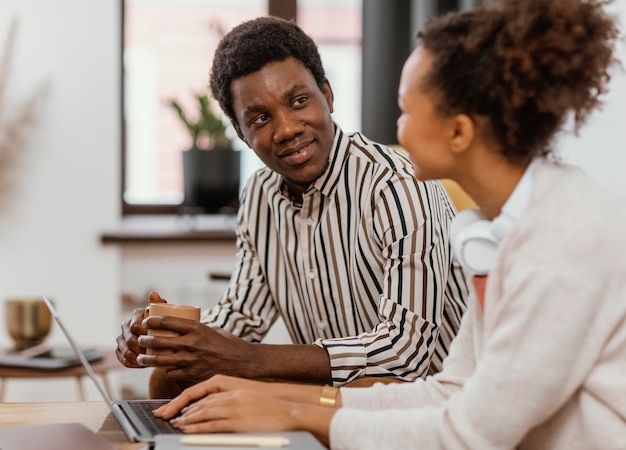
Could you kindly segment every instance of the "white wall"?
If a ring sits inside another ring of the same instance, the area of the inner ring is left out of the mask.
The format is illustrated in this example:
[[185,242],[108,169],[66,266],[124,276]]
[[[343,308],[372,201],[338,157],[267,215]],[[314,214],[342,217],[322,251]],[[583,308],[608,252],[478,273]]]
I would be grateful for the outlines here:
[[[622,67],[614,67],[608,93],[604,98],[604,103],[601,110],[593,112],[577,137],[571,133],[561,138],[558,146],[566,160],[585,168],[590,175],[626,202],[626,51],[626,42],[622,39],[617,48],[616,57],[621,61]],[[609,11],[618,16],[621,24],[622,35],[626,38],[626,0],[618,0],[611,5]]]
[[[54,298],[60,311],[82,342],[111,346],[119,328],[119,250],[114,247],[104,247],[99,242],[101,230],[115,228],[118,222],[120,173],[120,57],[119,0],[1,0],[0,5],[0,48],[4,47],[10,22],[15,17],[19,22],[7,102],[14,107],[27,98],[40,82],[49,80],[50,88],[48,99],[41,99],[37,126],[29,133],[27,154],[13,190],[12,202],[0,212],[0,303],[9,297],[47,292]],[[0,311],[0,347],[8,347],[11,342],[4,330],[4,307]],[[54,328],[50,339],[64,342],[59,330]],[[14,398],[14,386],[10,384],[7,399]],[[74,396],[74,388],[70,386],[68,395]]]
[[[156,254],[169,266],[154,268],[157,277],[175,287],[175,279],[187,280],[190,265],[172,262],[172,253],[184,259],[185,246],[163,252],[162,247],[130,248],[122,253],[116,246],[102,246],[99,242],[100,232],[115,228],[119,222],[120,150],[120,57],[119,0],[1,0],[0,5],[0,45],[4,43],[11,18],[16,16],[20,22],[9,100],[23,100],[42,80],[51,80],[50,97],[41,103],[39,123],[30,136],[27,158],[15,186],[13,203],[0,212],[0,301],[12,296],[37,294],[41,291],[49,292],[57,301],[59,308],[78,337],[85,342],[111,346],[118,331],[121,312],[119,297],[123,287],[139,291],[149,278],[145,268],[154,263]],[[626,111],[626,75],[616,70],[604,110],[595,114],[578,139],[568,138],[560,141],[568,158],[589,170],[591,174],[626,201],[626,128],[623,122]],[[6,400],[74,399],[74,387],[72,383],[51,389],[11,382]],[[11,342],[4,331],[4,310],[0,307],[0,347],[7,347]],[[619,1],[613,7],[626,22],[626,2]],[[204,264],[197,249],[189,253],[190,258]],[[58,330],[52,333],[53,341],[64,342]],[[626,67],[626,54],[622,45],[619,54]],[[205,266],[197,270],[197,277],[204,277]]]

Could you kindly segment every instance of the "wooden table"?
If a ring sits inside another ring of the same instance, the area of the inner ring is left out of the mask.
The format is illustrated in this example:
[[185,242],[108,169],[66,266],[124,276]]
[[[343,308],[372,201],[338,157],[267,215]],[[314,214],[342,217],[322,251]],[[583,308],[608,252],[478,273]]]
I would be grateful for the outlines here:
[[[67,368],[50,370],[46,369],[27,368],[0,366],[0,402],[4,401],[5,390],[8,379],[13,378],[19,379],[72,377],[76,378],[78,400],[82,401],[86,400],[82,379],[88,375],[86,370],[81,364]],[[91,363],[94,372],[99,375],[106,391],[111,397],[111,391],[107,376],[109,370],[124,368],[117,359],[113,350],[106,351],[103,358]]]
[[131,443],[104,402],[69,402],[47,403],[0,403],[0,426],[37,425],[67,423],[80,423],[113,443],[121,450],[148,450],[148,445],[141,443]]

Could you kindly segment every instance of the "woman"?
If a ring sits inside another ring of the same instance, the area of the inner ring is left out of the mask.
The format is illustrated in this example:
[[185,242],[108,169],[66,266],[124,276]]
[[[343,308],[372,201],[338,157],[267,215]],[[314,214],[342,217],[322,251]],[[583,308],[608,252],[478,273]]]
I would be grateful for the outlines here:
[[407,60],[400,81],[398,139],[411,155],[419,179],[453,178],[480,205],[480,212],[461,214],[452,229],[459,258],[474,274],[474,297],[441,373],[409,384],[377,385],[369,389],[342,388],[335,399],[333,389],[324,389],[321,402],[337,408],[320,407],[320,387],[268,384],[217,377],[191,388],[155,413],[168,419],[191,402],[175,422],[184,432],[308,430],[335,449],[432,448],[502,449],[507,448],[626,448],[626,299],[626,215],[625,208],[577,168],[552,161],[550,143],[571,113],[578,128],[597,105],[605,89],[617,33],[613,20],[603,12],[601,1],[559,0],[511,0],[498,7],[479,9],[431,21],[421,35],[421,44]]

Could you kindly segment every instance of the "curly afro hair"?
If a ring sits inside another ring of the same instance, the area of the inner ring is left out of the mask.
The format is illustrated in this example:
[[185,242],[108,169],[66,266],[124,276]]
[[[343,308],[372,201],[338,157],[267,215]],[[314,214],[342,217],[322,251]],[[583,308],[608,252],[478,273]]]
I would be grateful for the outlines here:
[[604,0],[504,0],[494,7],[476,9],[459,14],[452,13],[430,21],[418,35],[424,48],[434,56],[432,67],[424,82],[424,91],[431,92],[438,108],[445,115],[460,113],[488,118],[489,133],[499,142],[503,155],[512,162],[525,163],[534,156],[550,153],[550,143],[569,115],[573,114],[576,133],[588,115],[600,102],[599,97],[605,92],[609,76],[608,69],[614,61],[613,50],[618,34],[614,19],[603,12]]
[[217,100],[225,114],[236,123],[236,118],[232,105],[232,99],[230,87],[233,80],[257,71],[270,62],[281,61],[291,57],[295,58],[311,71],[319,87],[322,88],[327,79],[317,47],[314,41],[293,22],[275,17],[260,17],[240,24],[227,33],[219,44],[215,52],[210,77],[210,86],[213,96]]

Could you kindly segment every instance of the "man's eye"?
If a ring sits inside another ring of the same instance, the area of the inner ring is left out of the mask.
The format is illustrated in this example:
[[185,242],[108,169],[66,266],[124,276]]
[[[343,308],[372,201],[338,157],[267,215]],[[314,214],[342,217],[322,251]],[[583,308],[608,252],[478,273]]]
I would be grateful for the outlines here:
[[269,119],[269,116],[265,114],[261,114],[253,119],[251,122],[253,124],[261,124],[265,122]]
[[294,102],[294,106],[296,106],[301,105],[307,101],[308,97],[304,96],[296,98]]

